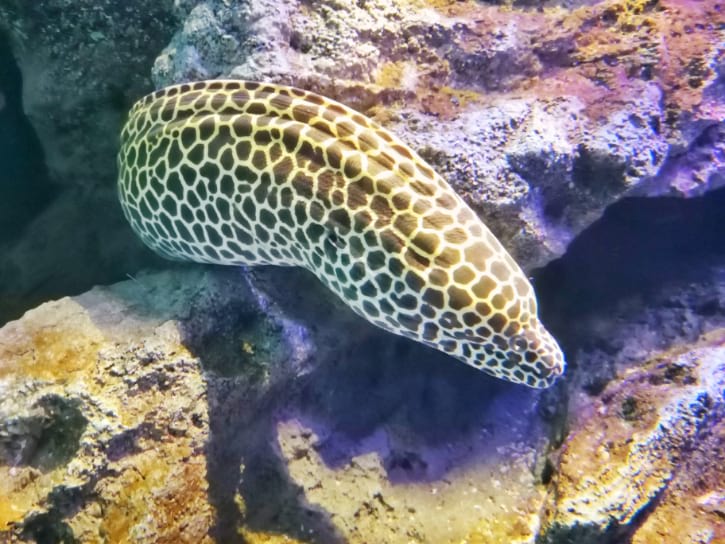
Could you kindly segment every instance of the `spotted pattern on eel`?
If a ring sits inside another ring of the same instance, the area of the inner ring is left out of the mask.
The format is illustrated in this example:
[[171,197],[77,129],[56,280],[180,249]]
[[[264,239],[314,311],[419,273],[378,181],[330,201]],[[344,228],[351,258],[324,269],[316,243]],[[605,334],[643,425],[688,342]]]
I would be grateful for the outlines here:
[[169,258],[228,265],[285,265],[306,267],[357,313],[379,327],[434,347],[494,376],[533,387],[548,387],[565,369],[564,357],[557,343],[538,319],[536,298],[527,277],[477,215],[425,161],[398,138],[368,118],[335,101],[307,91],[281,85],[233,80],[213,80],[171,86],[140,99],[133,107],[122,132],[119,159],[119,194],[124,214],[139,237],[155,251]]

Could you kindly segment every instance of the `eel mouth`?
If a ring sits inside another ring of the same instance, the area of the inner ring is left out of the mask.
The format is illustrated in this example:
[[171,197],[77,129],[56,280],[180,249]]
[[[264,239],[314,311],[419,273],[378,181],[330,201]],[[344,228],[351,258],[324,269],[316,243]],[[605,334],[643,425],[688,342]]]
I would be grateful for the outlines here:
[[542,381],[545,385],[547,387],[551,385],[565,373],[566,364],[562,353],[557,354],[542,354],[540,357],[541,364],[535,365],[535,369],[538,375],[538,379]]

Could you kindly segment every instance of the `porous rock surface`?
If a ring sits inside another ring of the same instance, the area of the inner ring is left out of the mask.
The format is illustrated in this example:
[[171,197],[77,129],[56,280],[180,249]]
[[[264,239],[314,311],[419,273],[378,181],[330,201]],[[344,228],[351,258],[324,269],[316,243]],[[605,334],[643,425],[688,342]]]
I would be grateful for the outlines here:
[[[83,541],[204,541],[214,512],[207,502],[206,464],[204,454],[208,422],[205,385],[196,360],[181,343],[180,332],[169,319],[183,310],[166,306],[159,312],[159,300],[142,288],[136,295],[126,296],[133,283],[116,289],[93,291],[83,296],[48,303],[3,328],[0,337],[0,457],[1,461],[0,526],[5,539],[60,541],[71,537]],[[186,302],[197,287],[184,288],[175,282],[165,292],[164,303],[183,298]]]
[[173,0],[164,0],[150,4],[142,2],[118,2],[114,0],[49,0],[41,3],[7,0],[0,7],[0,31],[9,34],[15,58],[23,75],[23,106],[42,143],[51,176],[61,186],[83,186],[88,189],[109,186],[112,179],[118,144],[118,131],[130,106],[138,96],[150,91],[148,68],[156,48],[162,47],[174,30]]
[[645,365],[632,369],[617,382],[606,388],[596,401],[583,394],[569,403],[570,423],[573,430],[566,439],[562,449],[553,494],[556,498],[548,508],[542,542],[551,543],[566,541],[588,543],[615,541],[626,536],[634,543],[673,542],[720,542],[725,536],[721,518],[725,506],[722,495],[725,473],[722,469],[723,419],[725,412],[725,331],[720,329],[704,337],[699,344],[658,354]]
[[[0,535],[11,541],[39,538],[75,538],[81,541],[181,542],[220,541],[273,541],[336,542],[395,541],[455,542],[468,535],[530,541],[536,532],[545,488],[538,484],[540,458],[548,441],[545,422],[536,414],[538,392],[510,386],[491,399],[484,393],[492,387],[485,379],[474,387],[462,385],[479,374],[441,355],[374,330],[342,308],[335,317],[303,325],[269,301],[266,291],[284,291],[296,312],[319,311],[320,292],[298,298],[287,274],[257,272],[255,288],[243,272],[196,269],[139,276],[123,283],[43,305],[0,330],[0,473]],[[359,334],[340,338],[339,331],[354,326]],[[461,417],[461,397],[473,413]],[[498,421],[497,413],[509,413],[510,421]],[[452,362],[458,372],[451,375],[444,370]],[[417,360],[433,353],[433,361]],[[421,364],[422,374],[409,372]]]
[[[239,273],[219,274],[195,270],[182,274],[170,272],[148,277],[142,276],[110,288],[99,288],[80,296],[47,303],[4,327],[0,336],[0,472],[0,531],[3,541],[23,539],[59,542],[71,537],[83,542],[210,542],[215,510],[209,487],[213,447],[210,442],[210,415],[215,416],[214,396],[229,388],[231,398],[246,401],[234,407],[242,419],[251,418],[257,409],[252,401],[279,381],[275,365],[283,360],[282,377],[301,371],[294,363],[305,359],[305,346],[294,344],[295,334],[270,311],[262,315],[255,297],[235,281]],[[232,350],[224,366],[214,351],[221,337]],[[211,376],[220,375],[210,383],[193,350],[202,350]],[[234,366],[245,361],[244,376],[234,379]],[[233,470],[238,478],[239,459],[234,466],[223,466],[224,471]],[[252,391],[248,388],[255,383],[266,384]],[[225,326],[224,311],[232,316]],[[269,357],[262,366],[258,357]]]
[[[19,96],[5,106],[18,108],[11,113],[33,128],[32,139],[39,141],[43,149],[31,150],[16,145],[3,148],[2,152],[15,155],[6,161],[14,178],[9,181],[25,189],[29,203],[12,197],[4,187],[0,192],[5,199],[1,209],[9,208],[0,225],[14,218],[17,225],[27,225],[14,239],[6,240],[7,230],[0,237],[0,324],[49,298],[86,291],[96,284],[117,281],[149,260],[149,255],[128,230],[117,201],[115,185],[118,136],[129,108],[138,97],[154,89],[149,74],[154,58],[172,36],[175,23],[172,0],[154,2],[103,0],[51,0],[40,2],[8,0],[0,2],[0,43],[7,38],[12,48],[13,61],[22,73],[22,80],[2,82],[2,88],[12,84]],[[39,168],[43,170],[55,190],[34,187]],[[31,214],[40,202],[48,205],[34,220]],[[15,163],[30,165],[13,173]]]
[[[372,328],[338,304],[325,301],[324,290],[301,289],[307,274],[275,269],[247,271],[194,267],[138,276],[123,283],[45,304],[0,329],[0,537],[11,542],[38,540],[160,542],[482,542],[608,542],[624,533],[643,543],[662,542],[663,535],[685,542],[717,542],[721,536],[723,474],[712,455],[721,450],[725,378],[725,330],[715,330],[694,344],[658,354],[623,373],[595,396],[573,387],[567,410],[561,388],[541,392],[493,380],[439,353]],[[676,515],[677,527],[657,522]]]
[[713,2],[608,0],[570,9],[551,7],[545,10],[507,9],[471,1],[339,0],[292,3],[257,0],[243,3],[209,0],[182,2],[184,24],[155,63],[153,73],[157,87],[197,78],[236,77],[294,84],[326,94],[375,117],[423,155],[483,217],[528,270],[561,255],[569,241],[602,214],[604,208],[627,194],[655,195],[672,193],[691,196],[725,184],[725,108],[723,80],[723,26],[725,15]]

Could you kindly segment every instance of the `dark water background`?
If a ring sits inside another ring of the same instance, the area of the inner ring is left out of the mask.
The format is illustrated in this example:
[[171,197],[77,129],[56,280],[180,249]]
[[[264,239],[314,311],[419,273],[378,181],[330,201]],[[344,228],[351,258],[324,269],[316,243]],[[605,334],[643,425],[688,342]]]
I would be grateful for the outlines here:
[[32,126],[22,112],[22,90],[21,73],[13,58],[8,43],[0,33],[0,92],[2,96],[0,104],[4,103],[4,107],[0,108],[0,243],[18,236],[24,227],[52,199],[56,192],[50,183],[41,146]]

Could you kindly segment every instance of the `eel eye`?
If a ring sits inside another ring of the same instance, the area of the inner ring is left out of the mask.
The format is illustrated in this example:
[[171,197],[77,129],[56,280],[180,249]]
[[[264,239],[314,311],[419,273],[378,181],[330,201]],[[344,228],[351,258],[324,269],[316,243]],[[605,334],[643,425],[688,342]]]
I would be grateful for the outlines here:
[[512,350],[518,353],[521,353],[527,350],[528,346],[528,343],[524,335],[520,334],[510,338],[509,345]]
[[327,226],[326,240],[334,247],[338,249],[345,249],[345,241],[333,227]]

